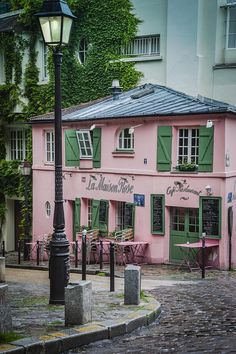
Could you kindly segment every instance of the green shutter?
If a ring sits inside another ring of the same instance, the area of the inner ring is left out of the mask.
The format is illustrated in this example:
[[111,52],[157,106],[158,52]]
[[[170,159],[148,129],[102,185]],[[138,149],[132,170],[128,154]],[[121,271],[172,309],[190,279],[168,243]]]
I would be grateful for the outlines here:
[[100,201],[98,200],[93,200],[92,203],[92,229],[99,229],[99,213]]
[[76,237],[76,233],[80,231],[80,216],[81,202],[79,198],[76,198],[74,203],[74,207],[73,224],[73,238],[75,241]]
[[95,128],[93,131],[93,167],[96,168],[100,168],[101,166],[101,128]]
[[157,170],[160,171],[170,171],[171,169],[171,164],[172,144],[172,127],[168,126],[162,126],[158,127],[158,131],[157,152]]
[[80,156],[78,142],[75,130],[66,130],[65,133],[65,165],[68,166],[79,166],[80,162]]
[[212,172],[213,168],[213,146],[214,138],[213,140],[214,134],[214,127],[210,128],[207,128],[203,126],[199,128],[199,150],[198,171],[201,172]]
[[99,228],[102,233],[106,235],[108,234],[108,215],[109,201],[105,200],[101,200],[100,202],[99,217]]
[[131,228],[133,229],[133,233],[134,235],[135,218],[135,204],[133,203],[127,203],[125,204],[125,208],[124,225],[125,223],[124,227],[127,228]]

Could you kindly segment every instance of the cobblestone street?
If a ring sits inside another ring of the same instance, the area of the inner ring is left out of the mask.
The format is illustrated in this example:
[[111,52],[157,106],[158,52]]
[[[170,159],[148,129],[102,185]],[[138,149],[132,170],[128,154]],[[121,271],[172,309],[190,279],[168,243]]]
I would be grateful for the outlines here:
[[128,335],[108,340],[97,342],[70,352],[70,354],[77,353],[101,354],[116,353],[182,353],[236,353],[236,273],[221,272],[219,277],[212,278],[208,278],[195,284],[175,285],[171,287],[167,286],[162,286],[150,292],[162,304],[162,312],[160,318],[153,324],[148,327],[137,330]]

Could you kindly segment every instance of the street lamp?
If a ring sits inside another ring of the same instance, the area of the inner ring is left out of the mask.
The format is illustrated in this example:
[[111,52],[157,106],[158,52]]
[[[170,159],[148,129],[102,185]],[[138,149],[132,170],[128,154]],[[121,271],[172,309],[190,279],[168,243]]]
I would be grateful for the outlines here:
[[28,185],[29,177],[31,174],[31,163],[25,160],[20,164],[19,168],[21,173],[24,178],[24,203],[25,211],[24,230],[24,250],[23,252],[24,256],[24,261],[29,260],[29,248],[26,242],[30,242],[29,231],[30,223],[30,219],[28,207]]
[[39,13],[35,14],[38,18],[42,34],[45,44],[51,48],[53,52],[55,75],[55,106],[54,113],[55,117],[54,121],[55,141],[55,202],[53,226],[54,230],[50,244],[49,275],[50,281],[50,295],[49,304],[64,304],[65,294],[65,289],[69,280],[69,243],[66,238],[65,227],[63,202],[63,189],[62,166],[62,129],[61,106],[61,67],[62,59],[61,46],[68,45],[73,18],[75,18],[65,0],[45,0]]

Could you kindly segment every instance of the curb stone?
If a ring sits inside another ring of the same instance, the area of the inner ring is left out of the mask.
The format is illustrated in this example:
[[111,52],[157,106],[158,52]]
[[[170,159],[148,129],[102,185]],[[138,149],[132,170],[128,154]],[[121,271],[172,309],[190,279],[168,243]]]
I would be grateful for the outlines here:
[[[0,354],[56,354],[63,353],[71,349],[85,345],[99,340],[108,339],[131,332],[139,327],[146,326],[155,320],[159,315],[161,311],[160,308],[160,303],[153,298],[149,297],[147,302],[134,307],[134,311],[128,315],[123,321],[120,319],[116,321],[113,320],[101,322],[94,322],[64,330],[60,332],[50,333],[47,335],[37,338],[35,337],[25,338],[6,344],[0,345]],[[141,309],[137,309],[140,305]]]

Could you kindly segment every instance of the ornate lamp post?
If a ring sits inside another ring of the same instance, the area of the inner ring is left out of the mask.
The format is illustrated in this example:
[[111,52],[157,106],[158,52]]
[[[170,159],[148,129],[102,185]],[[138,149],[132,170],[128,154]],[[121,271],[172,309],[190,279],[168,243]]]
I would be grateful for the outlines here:
[[63,289],[67,286],[69,279],[69,243],[66,237],[64,227],[65,227],[63,202],[62,156],[62,141],[61,96],[61,67],[62,59],[61,46],[68,45],[73,18],[75,18],[65,0],[45,0],[39,13],[36,14],[39,20],[41,30],[45,44],[53,50],[53,54],[55,70],[55,116],[54,120],[55,138],[55,199],[54,218],[53,223],[54,231],[50,245],[49,273],[50,283],[50,295],[49,304],[64,304],[65,290]]
[[30,242],[30,235],[29,237],[30,229],[30,218],[28,208],[28,187],[29,177],[31,174],[31,163],[27,161],[25,159],[19,167],[21,173],[24,178],[24,197],[25,211],[24,230],[24,261],[28,260],[29,258],[29,247],[27,247],[27,242]]

